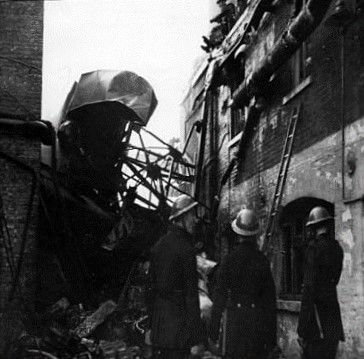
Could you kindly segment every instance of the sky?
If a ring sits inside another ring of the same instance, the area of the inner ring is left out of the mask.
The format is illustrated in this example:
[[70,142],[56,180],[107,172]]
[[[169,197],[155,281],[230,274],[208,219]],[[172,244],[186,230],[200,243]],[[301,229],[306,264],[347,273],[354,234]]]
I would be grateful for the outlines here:
[[63,0],[59,1],[45,1],[44,26],[43,79],[42,118],[57,123],[60,110],[73,83],[82,73],[99,69],[126,70],[132,71],[145,78],[153,87],[158,100],[158,106],[147,127],[164,140],[168,141],[174,137],[179,137],[180,103],[196,58],[202,55],[202,35],[207,35],[209,26],[208,0]]

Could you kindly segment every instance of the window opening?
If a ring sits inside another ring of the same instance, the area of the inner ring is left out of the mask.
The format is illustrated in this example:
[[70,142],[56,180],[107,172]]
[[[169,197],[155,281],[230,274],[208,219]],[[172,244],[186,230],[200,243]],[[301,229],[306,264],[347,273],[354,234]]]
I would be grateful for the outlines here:
[[243,113],[241,109],[232,109],[231,112],[231,139],[238,135],[244,128],[244,117]]
[[[230,139],[232,139],[236,136],[243,131],[245,123],[245,115],[242,109],[235,108],[231,108],[231,116],[230,135]],[[233,73],[233,76],[230,76],[231,79],[229,84],[231,91],[231,95],[237,89],[244,79],[244,60],[234,61],[230,66],[231,66],[229,70]]]
[[283,209],[280,220],[281,235],[281,281],[279,290],[281,299],[294,300],[301,300],[304,266],[305,252],[310,239],[307,232],[306,227],[308,216],[312,208],[316,206],[323,206],[328,210],[331,215],[334,215],[334,205],[328,202],[317,198],[304,197],[294,201],[289,204]]
[[310,75],[311,71],[311,58],[310,54],[311,46],[310,41],[308,38],[295,53],[292,58],[292,62],[293,84],[293,88],[297,87],[301,83]]

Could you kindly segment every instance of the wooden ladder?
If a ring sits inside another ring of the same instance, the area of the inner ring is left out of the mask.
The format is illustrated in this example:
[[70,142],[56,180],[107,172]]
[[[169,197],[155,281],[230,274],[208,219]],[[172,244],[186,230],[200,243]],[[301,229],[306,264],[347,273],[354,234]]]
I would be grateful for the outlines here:
[[301,109],[301,104],[300,104],[292,110],[284,146],[282,154],[278,176],[276,185],[269,216],[267,225],[265,233],[265,237],[262,249],[266,254],[270,241],[275,229],[278,211],[281,201],[285,185],[287,175],[292,152],[293,145],[295,137],[296,127],[299,117]]

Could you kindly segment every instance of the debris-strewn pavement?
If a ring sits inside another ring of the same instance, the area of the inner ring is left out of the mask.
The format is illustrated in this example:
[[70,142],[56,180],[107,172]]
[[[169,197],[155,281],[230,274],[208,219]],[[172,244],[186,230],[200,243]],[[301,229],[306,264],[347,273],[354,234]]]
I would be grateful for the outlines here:
[[[152,349],[147,340],[148,318],[146,306],[146,272],[142,262],[133,266],[121,292],[117,298],[111,299],[105,298],[97,307],[87,307],[80,303],[74,304],[68,297],[62,297],[52,305],[44,309],[39,313],[33,313],[29,321],[33,324],[24,326],[21,334],[13,337],[6,358],[26,359],[31,358],[70,359],[127,359],[131,358],[148,359],[152,358]],[[197,346],[191,349],[190,359],[219,359],[202,346]],[[211,307],[211,302],[206,304],[202,299],[202,313],[206,313],[205,306]]]
[[[62,298],[36,319],[40,327],[37,331],[37,335],[31,334],[25,331],[13,342],[12,357],[22,359],[36,359],[40,358],[61,359],[138,359],[150,359],[152,354],[151,346],[145,343],[145,336],[147,320],[145,309],[140,303],[140,289],[132,287],[129,291],[127,304],[125,309],[121,311],[117,304],[111,300],[102,303],[96,310],[86,311],[81,304],[71,306],[68,298]],[[218,359],[208,351],[203,354],[196,354],[190,356],[194,359]]]
[[39,358],[64,359],[115,358],[119,359],[134,358],[147,358],[149,349],[145,344],[143,336],[144,329],[136,325],[137,321],[133,317],[137,313],[130,311],[120,311],[116,303],[110,300],[103,303],[94,311],[85,311],[81,305],[75,305],[71,306],[67,298],[62,298],[38,318],[39,329],[37,336],[24,332],[14,343],[13,353],[16,358]]

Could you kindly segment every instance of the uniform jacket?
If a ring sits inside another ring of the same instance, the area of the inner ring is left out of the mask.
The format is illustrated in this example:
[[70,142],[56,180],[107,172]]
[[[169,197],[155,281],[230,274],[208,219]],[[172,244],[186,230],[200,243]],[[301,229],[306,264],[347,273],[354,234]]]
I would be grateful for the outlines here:
[[327,234],[319,235],[316,240],[310,242],[306,251],[305,262],[305,269],[303,287],[303,294],[298,327],[298,335],[307,340],[320,339],[320,331],[315,312],[315,306],[321,325],[324,338],[334,340],[344,340],[344,335],[336,287],[339,281],[342,269],[343,257],[343,251],[338,242],[332,238]]
[[[275,287],[268,260],[258,249],[254,243],[243,242],[231,253],[225,257],[218,274],[217,284],[214,294],[210,335],[212,340],[217,341],[222,313],[227,306],[227,335],[226,352],[230,354],[234,353],[239,356],[257,355],[258,351],[264,348],[268,350],[273,348],[276,343],[276,304]],[[263,358],[263,354],[259,357]]]
[[151,317],[151,341],[153,345],[164,348],[179,349],[185,349],[189,348],[202,340],[202,335],[198,291],[198,279],[196,259],[192,242],[192,238],[190,234],[182,228],[175,226],[170,226],[167,234],[160,239],[152,249],[151,255],[150,272],[150,279],[152,284]]

